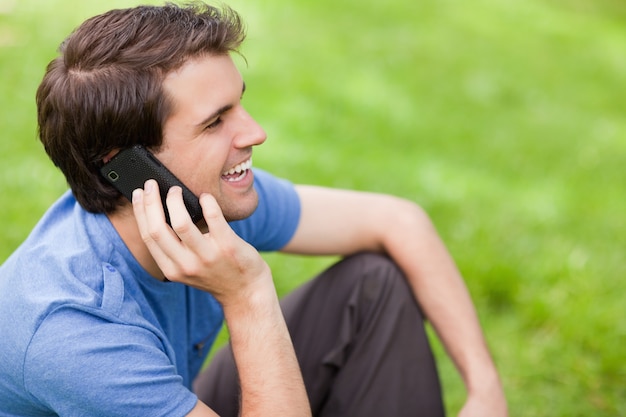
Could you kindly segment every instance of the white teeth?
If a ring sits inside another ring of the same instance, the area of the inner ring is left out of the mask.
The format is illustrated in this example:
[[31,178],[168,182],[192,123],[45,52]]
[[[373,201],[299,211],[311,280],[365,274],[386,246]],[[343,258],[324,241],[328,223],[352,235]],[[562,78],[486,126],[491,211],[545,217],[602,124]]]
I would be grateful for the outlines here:
[[221,175],[232,175],[236,173],[240,173],[247,170],[251,168],[252,164],[252,160],[250,159],[246,161],[237,165],[229,170],[222,173],[224,174]]

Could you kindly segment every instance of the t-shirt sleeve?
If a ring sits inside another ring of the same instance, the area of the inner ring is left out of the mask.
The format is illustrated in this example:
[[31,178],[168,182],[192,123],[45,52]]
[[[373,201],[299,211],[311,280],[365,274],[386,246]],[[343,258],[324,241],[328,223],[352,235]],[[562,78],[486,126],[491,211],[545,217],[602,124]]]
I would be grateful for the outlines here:
[[185,416],[194,408],[198,398],[185,387],[172,362],[166,353],[158,336],[148,328],[111,321],[81,309],[64,307],[48,315],[41,325],[31,341],[24,365],[24,386],[43,407],[63,416]]
[[293,185],[286,180],[277,178],[262,170],[254,169],[255,185],[259,198],[259,204],[254,213],[247,219],[231,222],[231,226],[236,233],[259,251],[274,251],[283,248],[292,238],[298,226],[301,209],[299,197]]

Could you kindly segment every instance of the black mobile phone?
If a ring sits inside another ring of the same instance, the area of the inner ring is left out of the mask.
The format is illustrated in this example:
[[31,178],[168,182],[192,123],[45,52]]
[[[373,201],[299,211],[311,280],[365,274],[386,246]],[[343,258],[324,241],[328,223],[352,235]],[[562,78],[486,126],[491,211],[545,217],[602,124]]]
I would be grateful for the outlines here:
[[101,175],[130,201],[132,201],[132,194],[135,189],[144,187],[145,182],[149,179],[157,180],[167,223],[170,224],[170,219],[166,204],[167,191],[174,185],[182,187],[183,200],[193,222],[198,223],[203,217],[202,211],[198,197],[194,194],[146,148],[140,145],[125,149],[118,153],[100,169]]

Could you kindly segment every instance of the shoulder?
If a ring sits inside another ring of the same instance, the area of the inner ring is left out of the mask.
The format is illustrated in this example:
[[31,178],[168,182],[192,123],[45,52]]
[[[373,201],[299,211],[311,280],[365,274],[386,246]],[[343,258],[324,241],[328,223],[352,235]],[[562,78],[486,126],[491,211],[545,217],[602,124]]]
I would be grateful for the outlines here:
[[105,216],[88,213],[77,206],[71,194],[66,194],[47,212],[26,241],[0,268],[0,333],[4,336],[0,355],[0,415],[8,405],[26,415],[54,412],[59,415],[75,413],[78,406],[87,415],[184,415],[192,409],[198,399],[184,386],[177,370],[172,349],[158,325],[147,312],[147,303],[143,301],[132,270],[125,266],[128,261],[118,250],[113,232],[107,228]]
[[294,234],[297,228],[301,214],[300,199],[293,184],[287,180],[275,176],[263,170],[255,169],[255,188],[259,197],[259,204],[254,213],[247,219],[230,223],[234,231],[260,251],[271,251],[278,250],[285,246]]

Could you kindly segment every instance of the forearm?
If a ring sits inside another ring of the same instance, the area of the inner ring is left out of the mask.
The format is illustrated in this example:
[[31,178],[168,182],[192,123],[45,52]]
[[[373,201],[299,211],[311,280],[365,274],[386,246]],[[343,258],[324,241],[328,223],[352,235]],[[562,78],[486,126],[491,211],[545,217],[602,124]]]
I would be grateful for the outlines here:
[[[171,228],[165,223],[163,210],[154,179],[146,183],[146,191],[139,189],[133,193],[133,209],[142,241],[153,258],[151,263],[159,275],[212,294],[222,305],[231,336],[231,341],[242,390],[242,416],[310,416],[308,399],[288,331],[280,309],[270,269],[256,250],[236,235],[226,221],[214,197],[204,193],[200,198],[204,216],[210,233],[202,233],[191,221],[184,205],[181,188],[175,187],[169,190],[167,201],[171,222]],[[199,401],[190,415],[197,416],[216,415]]]
[[[482,415],[505,416],[507,412],[501,385],[494,365],[487,348],[475,310],[466,287],[453,261],[426,214],[416,205],[409,201],[386,195],[339,190],[308,186],[298,186],[302,207],[301,221],[296,234],[290,243],[283,249],[287,252],[306,254],[336,254],[345,255],[361,251],[375,251],[386,252],[403,270],[422,309],[435,329],[463,378],[469,393],[468,404],[486,405],[488,411]],[[471,416],[481,415],[476,406]]]
[[230,334],[232,348],[239,375],[241,390],[241,416],[310,416],[310,408],[299,367],[287,328],[279,306],[276,294],[272,287],[259,290],[242,299],[240,303],[231,303],[224,308],[226,321]]
[[384,250],[396,261],[406,274],[415,296],[458,369],[470,393],[486,389],[490,386],[500,387],[498,376],[483,335],[476,312],[465,284],[455,264],[426,214],[418,207],[410,203],[404,203],[404,209],[397,211],[395,221],[388,226],[393,229],[384,234]]

